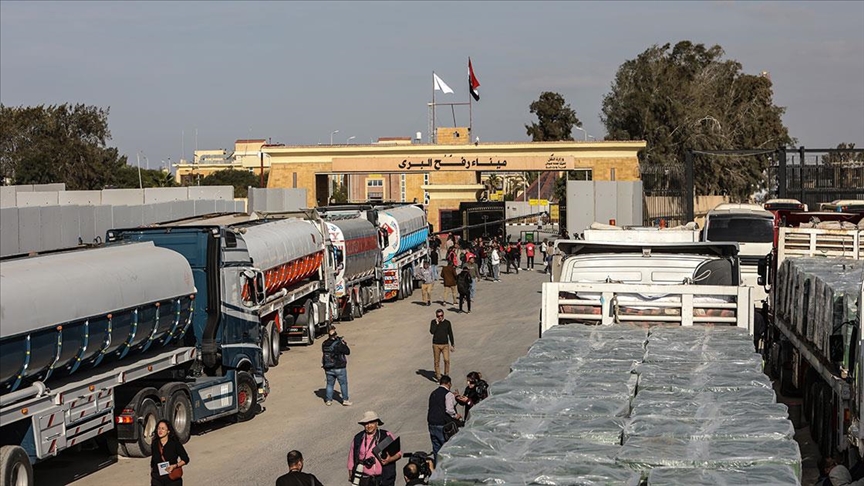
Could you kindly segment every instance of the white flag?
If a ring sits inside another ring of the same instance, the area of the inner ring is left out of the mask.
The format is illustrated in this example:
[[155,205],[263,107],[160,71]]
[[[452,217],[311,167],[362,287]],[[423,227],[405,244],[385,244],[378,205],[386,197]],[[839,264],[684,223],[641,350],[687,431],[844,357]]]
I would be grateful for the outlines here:
[[442,91],[446,94],[450,94],[455,93],[437,74],[433,73],[434,89]]

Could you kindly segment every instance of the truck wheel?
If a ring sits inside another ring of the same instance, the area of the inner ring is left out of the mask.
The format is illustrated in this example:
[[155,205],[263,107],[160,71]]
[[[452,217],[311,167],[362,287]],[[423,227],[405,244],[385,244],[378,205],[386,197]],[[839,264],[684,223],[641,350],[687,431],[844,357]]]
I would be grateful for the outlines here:
[[269,326],[271,351],[271,367],[275,367],[279,365],[281,353],[281,337],[274,324],[271,322]]
[[355,313],[354,308],[355,305],[353,301],[353,291],[348,291],[350,292],[346,292],[346,302],[345,309],[343,315],[345,321],[353,321],[355,317]]
[[237,422],[243,422],[251,420],[257,412],[258,400],[257,394],[258,388],[254,379],[250,373],[241,371],[237,376],[237,388],[238,411],[236,416]]
[[410,269],[406,269],[406,285],[408,289],[408,296],[412,296],[414,292],[415,289],[413,277],[413,273]]
[[176,390],[170,397],[165,410],[165,418],[170,421],[176,437],[181,443],[187,443],[191,436],[192,416],[192,405],[189,397],[183,390]]
[[138,440],[120,443],[122,447],[121,451],[125,451],[128,457],[150,457],[152,452],[151,447],[151,440],[160,419],[158,408],[155,401],[151,398],[144,398],[136,409],[136,416],[142,420],[138,424],[139,429]]
[[405,293],[404,280],[400,280],[398,287],[396,298],[398,300],[404,300],[406,296]]
[[2,471],[2,484],[12,486],[29,486],[34,484],[34,476],[32,466],[28,456],[22,447],[18,446],[7,445],[0,447],[0,471]]
[[266,327],[260,328],[261,340],[260,345],[262,352],[262,362],[265,373],[269,368],[271,361],[271,350],[270,335]]
[[361,296],[361,290],[357,289],[352,298],[354,315],[358,319],[363,317],[364,311],[364,307],[363,300]]
[[308,315],[307,319],[308,325],[308,335],[307,344],[311,346],[315,341],[318,325],[316,314],[314,313],[312,305],[307,303],[306,307],[306,311]]
[[374,306],[372,308],[379,309],[383,307],[383,300],[384,292],[379,281],[376,285],[375,290],[371,297],[370,296],[370,300],[374,301]]

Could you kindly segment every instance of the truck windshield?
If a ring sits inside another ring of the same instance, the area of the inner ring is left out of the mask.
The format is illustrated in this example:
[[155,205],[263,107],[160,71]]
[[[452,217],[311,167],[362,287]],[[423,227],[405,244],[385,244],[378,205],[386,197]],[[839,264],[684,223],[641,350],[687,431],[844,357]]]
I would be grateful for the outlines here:
[[709,221],[706,238],[707,241],[730,241],[746,243],[769,243],[773,242],[773,220],[768,218],[737,216],[712,216]]

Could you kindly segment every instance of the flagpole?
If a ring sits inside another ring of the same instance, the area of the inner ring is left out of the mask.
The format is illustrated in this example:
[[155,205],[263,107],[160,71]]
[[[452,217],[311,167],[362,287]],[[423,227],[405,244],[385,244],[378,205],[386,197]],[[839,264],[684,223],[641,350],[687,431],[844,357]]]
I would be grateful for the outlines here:
[[[471,140],[471,136],[476,138],[473,132],[473,106],[472,99],[473,97],[471,93],[470,88],[471,84],[470,71],[469,72],[469,97],[468,95],[469,103],[469,143]],[[470,56],[468,59],[470,64]]]
[[433,71],[432,96],[432,126],[431,143],[435,144],[437,136],[436,135],[436,115],[435,92],[435,72]]

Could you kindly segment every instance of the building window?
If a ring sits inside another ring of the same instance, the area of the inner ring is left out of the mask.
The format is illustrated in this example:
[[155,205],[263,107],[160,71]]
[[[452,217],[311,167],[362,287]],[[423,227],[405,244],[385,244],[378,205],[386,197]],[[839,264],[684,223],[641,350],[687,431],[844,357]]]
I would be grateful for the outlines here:
[[384,201],[384,179],[366,179],[366,199],[369,200]]
[[569,172],[568,180],[587,181],[593,181],[593,169],[576,169]]

